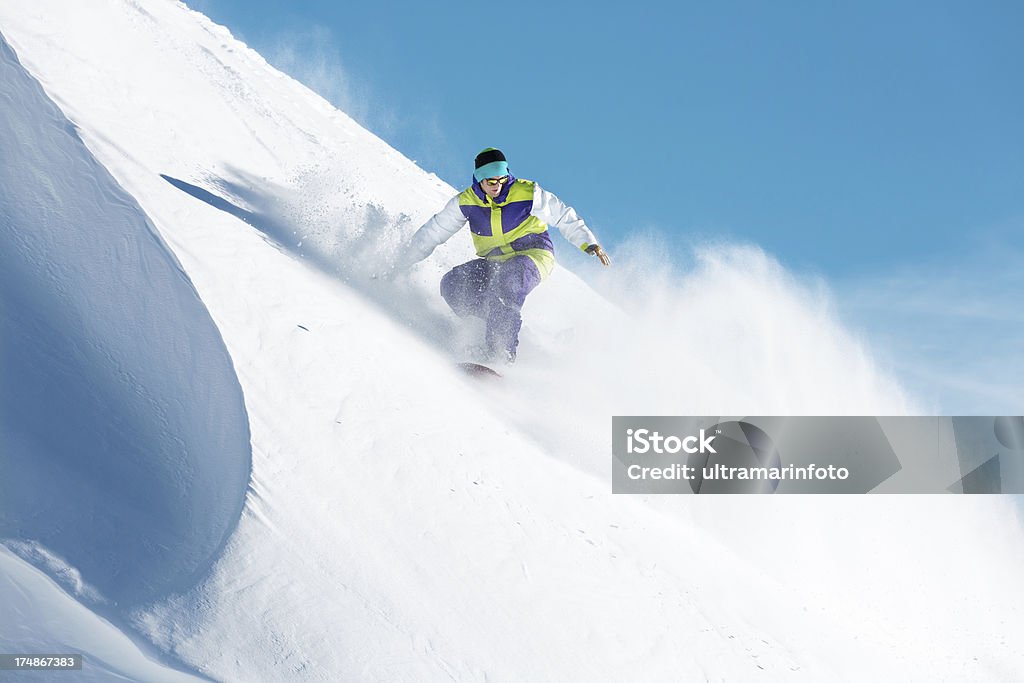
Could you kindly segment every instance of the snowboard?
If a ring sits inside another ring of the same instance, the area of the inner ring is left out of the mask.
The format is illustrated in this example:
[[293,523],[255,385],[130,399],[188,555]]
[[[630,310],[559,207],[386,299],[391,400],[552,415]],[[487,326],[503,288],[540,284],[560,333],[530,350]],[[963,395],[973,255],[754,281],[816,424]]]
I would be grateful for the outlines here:
[[455,366],[466,374],[471,376],[494,379],[498,379],[503,376],[496,371],[484,365],[472,362],[459,362]]

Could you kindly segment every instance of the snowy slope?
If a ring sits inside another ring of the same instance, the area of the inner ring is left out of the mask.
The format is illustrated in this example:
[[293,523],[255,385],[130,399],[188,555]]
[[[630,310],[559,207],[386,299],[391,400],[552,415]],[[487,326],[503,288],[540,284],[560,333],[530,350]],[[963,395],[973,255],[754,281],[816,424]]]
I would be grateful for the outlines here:
[[[189,355],[196,344],[222,337],[244,396],[252,451],[251,479],[236,528],[209,573],[193,580],[152,583],[112,608],[168,655],[218,680],[652,679],[801,680],[1010,680],[1024,665],[1012,642],[1024,624],[1020,530],[1007,505],[995,500],[825,499],[684,501],[610,496],[607,431],[611,414],[899,413],[913,406],[828,313],[827,298],[795,281],[755,249],[708,249],[692,272],[643,290],[625,267],[617,291],[628,316],[562,269],[529,300],[521,364],[501,386],[471,385],[452,371],[449,359],[467,337],[435,293],[438,275],[469,253],[468,236],[460,234],[408,277],[389,285],[370,278],[408,234],[454,192],[203,18],[176,2],[3,0],[0,31],[86,142],[73,159],[94,157],[142,210],[194,286],[175,289],[161,310],[200,298],[217,332],[187,316],[195,340],[174,343],[176,326],[135,327],[141,355],[180,391],[210,377]],[[102,301],[116,288],[58,273],[49,279],[16,282],[34,297],[74,286],[90,301]],[[249,446],[249,432],[237,429],[222,443],[196,446],[208,466],[238,475],[236,450]],[[117,589],[108,563],[62,553],[100,595],[80,599],[101,603]],[[4,214],[34,184],[10,172]],[[113,499],[119,515],[159,531],[168,520],[140,518],[126,500]],[[96,465],[118,470],[123,448],[91,449]],[[48,540],[27,527],[5,526],[4,533],[45,548]],[[214,540],[225,527],[192,517],[195,534]],[[24,225],[46,226],[51,202],[40,200]],[[90,263],[97,251],[80,245],[59,252]],[[37,459],[59,462],[67,443],[43,448]],[[175,456],[154,448],[153,468],[172,468]],[[88,235],[98,221],[70,216],[67,222]],[[101,327],[102,307],[82,305],[83,316]],[[2,153],[35,137],[11,133]],[[148,298],[149,282],[134,279],[130,291]],[[21,252],[47,263],[51,255],[34,246]],[[3,102],[5,115],[22,104],[18,93]],[[224,495],[239,495],[245,487],[222,481]],[[48,509],[37,508],[39,524],[56,524]],[[68,490],[67,509],[78,509],[79,493]],[[232,408],[222,397],[202,410]],[[117,371],[90,364],[102,380]],[[197,422],[173,432],[197,436]],[[694,319],[712,333],[694,334]],[[54,163],[45,174],[66,177]]]
[[17,533],[46,545],[86,574],[107,599],[138,603],[195,581],[238,520],[250,467],[249,430],[238,380],[218,332],[186,276],[137,205],[93,159],[66,120],[19,65],[7,43],[0,43],[5,118],[0,137],[5,162],[0,169],[0,233],[5,245],[0,255],[0,279],[3,289],[3,368],[2,422],[5,470],[18,475],[5,479],[3,534]]
[[[130,681],[189,681],[202,680],[152,662],[152,653],[142,649],[121,631],[73,599],[44,573],[23,561],[4,547],[0,547],[0,602],[4,607],[0,646],[4,653],[66,654],[71,653],[85,653],[87,658],[81,671],[54,673],[56,680],[93,681],[125,680]],[[45,673],[23,674],[41,680]]]

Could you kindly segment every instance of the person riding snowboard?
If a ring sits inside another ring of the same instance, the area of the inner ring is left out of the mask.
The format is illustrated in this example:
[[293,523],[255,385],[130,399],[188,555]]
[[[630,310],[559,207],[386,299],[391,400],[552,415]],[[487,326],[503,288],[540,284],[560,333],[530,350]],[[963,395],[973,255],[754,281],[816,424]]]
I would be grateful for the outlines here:
[[486,351],[490,357],[510,363],[515,361],[522,322],[521,309],[527,295],[554,269],[555,261],[548,225],[555,226],[570,243],[600,259],[604,266],[610,265],[610,260],[592,232],[574,210],[535,182],[511,176],[504,153],[494,148],[487,148],[476,156],[472,185],[454,197],[413,235],[406,248],[409,266],[424,259],[469,222],[477,258],[455,267],[441,278],[440,294],[459,317],[476,316],[486,320]]

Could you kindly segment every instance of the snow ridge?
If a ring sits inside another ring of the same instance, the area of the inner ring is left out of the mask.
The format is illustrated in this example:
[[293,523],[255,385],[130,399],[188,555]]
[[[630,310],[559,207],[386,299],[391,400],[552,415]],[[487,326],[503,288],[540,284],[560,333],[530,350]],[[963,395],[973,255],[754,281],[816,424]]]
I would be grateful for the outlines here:
[[0,440],[4,445],[4,486],[0,535],[36,542],[67,563],[106,600],[123,605],[138,604],[192,584],[207,568],[236,524],[243,505],[251,464],[248,422],[237,377],[219,333],[185,273],[140,207],[93,157],[74,128],[21,65],[7,41],[0,39],[0,103],[5,116],[0,135],[5,160],[0,169],[0,362],[5,378],[0,400]]

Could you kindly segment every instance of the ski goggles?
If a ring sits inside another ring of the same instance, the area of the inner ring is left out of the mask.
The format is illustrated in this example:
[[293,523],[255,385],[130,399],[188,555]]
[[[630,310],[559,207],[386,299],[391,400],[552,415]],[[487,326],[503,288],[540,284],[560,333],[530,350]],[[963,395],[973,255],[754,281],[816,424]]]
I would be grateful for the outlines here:
[[492,187],[503,185],[508,182],[509,176],[504,176],[493,178],[487,178],[483,181],[487,186]]

